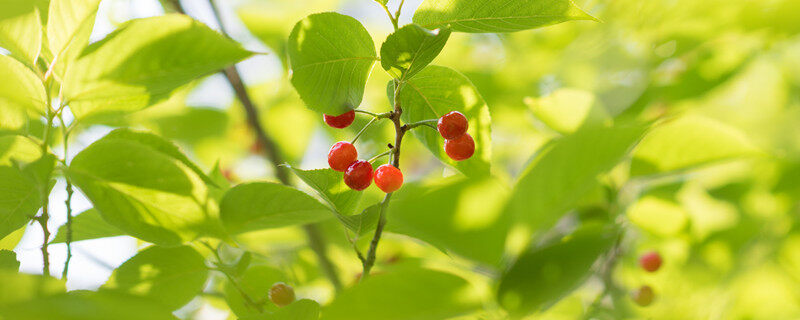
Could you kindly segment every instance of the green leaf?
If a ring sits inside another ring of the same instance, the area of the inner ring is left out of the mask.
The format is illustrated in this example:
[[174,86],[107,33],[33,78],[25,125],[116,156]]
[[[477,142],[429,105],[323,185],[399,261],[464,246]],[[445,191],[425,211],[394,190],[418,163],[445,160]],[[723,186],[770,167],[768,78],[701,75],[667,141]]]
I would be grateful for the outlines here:
[[[38,4],[41,1],[27,0],[5,0],[0,3],[0,47],[7,49],[12,55],[29,66],[35,66],[42,44],[42,25]],[[4,85],[11,83],[11,81],[6,81]],[[5,71],[0,73],[6,75]]]
[[492,0],[425,0],[418,8],[413,17],[414,22],[428,29],[432,29],[450,25],[454,31],[474,33],[513,32],[547,26],[571,20],[597,20],[576,6],[572,0],[520,0],[499,2]]
[[[250,267],[238,281],[242,290],[255,301],[269,301],[264,305],[264,309],[269,312],[275,311],[279,308],[268,300],[268,292],[272,285],[278,282],[287,282],[288,278],[279,270],[269,266],[261,265]],[[262,316],[259,312],[247,304],[241,294],[234,285],[226,281],[224,289],[225,299],[228,305],[235,315],[241,318],[249,316]]]
[[220,204],[220,218],[228,231],[235,233],[311,223],[321,221],[330,218],[329,209],[312,197],[296,189],[281,184],[264,182],[258,182],[239,185],[227,191]]
[[291,82],[308,108],[325,114],[336,115],[342,114],[359,106],[362,100],[367,79],[374,62],[378,60],[373,42],[369,34],[359,21],[351,17],[331,12],[310,15],[296,24],[289,38],[288,52],[292,68]]
[[435,246],[445,252],[454,254],[492,266],[499,266],[503,257],[506,237],[512,222],[511,216],[505,212],[503,207],[508,195],[506,187],[492,179],[474,179],[452,178],[439,185],[427,185],[407,184],[398,192],[398,196],[390,204],[387,231],[407,235],[421,240]]
[[209,271],[205,264],[205,258],[192,248],[187,246],[169,248],[152,246],[141,251],[117,268],[102,289],[121,291],[133,295],[149,298],[159,302],[163,305],[172,309],[176,309],[186,304],[203,290]]
[[208,184],[215,186],[215,182],[209,177],[195,164],[185,156],[175,144],[149,132],[138,131],[122,128],[113,131],[106,135],[103,139],[114,140],[129,141],[145,145],[156,151],[171,157],[179,161],[188,167]]
[[59,79],[63,79],[68,67],[71,66],[88,44],[95,22],[100,0],[48,0],[49,4],[47,23],[47,37],[48,43],[43,44],[43,57],[50,62],[54,73]]
[[328,168],[324,169],[302,170],[286,165],[289,168],[302,180],[310,187],[316,191],[321,198],[331,206],[334,211],[344,216],[354,215],[357,211],[363,192],[356,191],[348,187],[343,180],[343,173]]
[[43,154],[39,144],[28,138],[20,136],[11,135],[0,137],[0,239],[21,228],[35,215],[42,204],[42,196],[50,186],[49,177],[55,164],[55,158],[49,154]]
[[447,28],[430,31],[414,24],[404,26],[388,36],[386,40],[381,47],[381,64],[384,69],[388,71],[395,69],[399,71],[402,76],[396,75],[395,78],[401,78],[408,79],[412,77],[432,62],[435,57],[439,54],[445,45],[450,35],[451,31]]
[[520,176],[507,208],[513,211],[519,220],[528,224],[532,231],[547,229],[596,185],[598,175],[611,169],[623,159],[643,135],[645,128],[641,126],[620,126],[616,127],[599,127],[583,129],[557,140],[539,152]]
[[352,190],[343,182],[343,173],[330,169],[323,169],[305,170],[299,169],[286,165],[290,169],[302,180],[310,187],[315,190],[320,197],[329,205],[336,216],[342,224],[357,235],[363,235],[374,229],[377,224],[379,213],[379,205],[374,205],[364,209],[361,213],[356,214],[360,203],[363,192]]
[[633,153],[633,160],[631,166],[631,175],[636,176],[679,172],[723,161],[756,155],[760,153],[745,134],[737,129],[712,119],[699,116],[685,116],[657,126],[648,133]]
[[20,264],[17,260],[16,255],[13,251],[5,250],[0,250],[0,269],[7,270],[18,271]]
[[0,250],[11,250],[15,249],[25,232],[26,227],[22,227],[2,238],[0,238]]
[[0,55],[0,74],[2,74],[4,79],[3,84],[0,88],[0,107],[13,109],[25,109],[33,111],[43,116],[47,107],[47,96],[43,85],[39,77],[28,68],[16,60],[8,56]]
[[[464,114],[469,121],[468,133],[474,138],[476,147],[474,155],[468,160],[456,162],[448,157],[443,148],[444,140],[436,130],[422,126],[413,130],[414,136],[421,140],[426,147],[439,159],[444,163],[452,166],[467,176],[488,176],[489,172],[491,152],[491,119],[488,107],[478,91],[467,77],[452,69],[445,67],[430,65],[406,82],[401,89],[399,96],[399,101],[403,109],[402,118],[407,123],[431,119],[436,119],[451,111],[458,111]],[[393,85],[390,81],[388,90],[391,102],[393,98]]]
[[582,284],[591,273],[591,267],[598,257],[608,251],[617,237],[617,230],[609,231],[598,225],[590,225],[582,227],[559,241],[536,248],[524,253],[507,272],[503,274],[500,280],[497,297],[501,305],[513,315],[520,316],[538,310],[546,309],[561,299]]
[[376,2],[383,5],[387,5],[388,1],[389,0],[373,0]]
[[547,96],[536,99],[530,99],[526,98],[525,102],[536,117],[550,128],[560,133],[567,134],[575,132],[582,127],[607,125],[613,122],[612,118],[605,109],[596,102],[596,98],[591,92],[575,89],[559,89]]
[[375,230],[380,216],[380,203],[379,203],[366,208],[359,214],[346,216],[342,215],[337,215],[343,225],[353,232],[354,232],[356,236],[361,236]]
[[128,234],[143,240],[166,246],[175,246],[202,235],[217,235],[222,233],[217,216],[216,204],[209,197],[208,187],[202,178],[173,146],[153,136],[121,129],[113,132],[81,151],[73,160],[67,172],[71,180],[86,196],[107,222]]
[[94,24],[95,16],[97,12],[100,0],[50,0],[50,6],[48,11],[47,34],[50,49],[57,58],[64,52],[68,51],[70,47],[76,46],[81,49],[87,45],[89,39],[84,30],[87,28],[91,30]]
[[[72,218],[72,242],[125,235],[125,232],[105,221],[101,215],[96,209],[92,208],[81,213]],[[66,242],[67,234],[67,226],[66,224],[59,227],[56,236],[51,243],[62,243]]]
[[66,292],[65,280],[29,274],[19,273],[15,270],[5,270],[0,267],[0,281],[3,285],[3,290],[0,290],[0,318],[2,316],[6,306],[42,297]]
[[46,297],[5,307],[0,309],[0,315],[7,319],[24,320],[106,320],[110,319],[121,320],[136,320],[140,319],[157,320],[174,320],[178,319],[171,314],[171,310],[154,301],[144,298],[124,294],[119,292],[107,291],[96,292],[79,290],[63,294]]
[[197,78],[214,72],[250,56],[250,52],[243,49],[235,42],[185,15],[167,15],[156,17],[132,20],[104,39],[89,46],[67,71],[63,86],[63,93],[77,119],[116,115],[143,109],[169,97],[173,91]]
[[336,296],[332,303],[323,309],[324,318],[329,320],[348,319],[377,319],[388,320],[411,319],[419,320],[432,319],[444,319],[464,314],[480,308],[479,300],[468,282],[462,278],[449,273],[425,269],[408,267],[401,269],[373,275],[352,287],[344,290]]

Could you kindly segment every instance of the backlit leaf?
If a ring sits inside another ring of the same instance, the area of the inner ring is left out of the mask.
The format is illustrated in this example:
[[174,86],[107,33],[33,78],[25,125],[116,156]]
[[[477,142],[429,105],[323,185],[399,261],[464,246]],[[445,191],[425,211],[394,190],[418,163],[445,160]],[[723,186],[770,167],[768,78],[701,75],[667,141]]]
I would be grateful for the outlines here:
[[63,84],[63,95],[77,118],[82,119],[91,116],[108,116],[141,110],[167,98],[173,91],[197,78],[214,72],[248,57],[251,53],[243,49],[235,42],[185,15],[166,15],[156,17],[132,20],[102,40],[91,45],[82,52],[80,57],[69,69]]
[[476,33],[499,32],[513,32],[542,27],[572,20],[595,20],[589,15],[576,6],[572,0],[516,0],[506,1],[484,0],[425,0],[418,8],[413,17],[413,22],[430,29],[451,25],[454,31]]
[[386,71],[399,70],[399,72],[395,72],[397,78],[402,77],[406,79],[410,78],[427,66],[440,53],[447,41],[451,32],[447,28],[430,31],[414,24],[404,26],[388,36],[386,40],[381,47],[381,65]]
[[291,82],[307,106],[314,111],[332,115],[339,115],[357,107],[361,104],[368,75],[377,58],[374,44],[369,34],[359,21],[351,17],[331,12],[310,15],[296,24],[290,35],[288,50],[292,71]]
[[170,308],[176,309],[188,302],[203,290],[209,271],[205,264],[205,258],[189,246],[183,246],[170,248],[151,246],[141,251],[117,268],[102,289],[121,291],[129,294],[153,299]]
[[617,233],[612,230],[607,230],[597,225],[591,225],[580,228],[570,235],[558,241],[525,252],[501,278],[498,291],[498,302],[513,315],[522,315],[549,307],[580,285],[590,274],[593,263],[612,246],[616,238]]
[[296,189],[281,184],[264,182],[257,182],[238,185],[227,191],[220,204],[220,218],[227,229],[234,233],[296,225],[300,225],[324,220],[331,217],[329,209],[312,197]]

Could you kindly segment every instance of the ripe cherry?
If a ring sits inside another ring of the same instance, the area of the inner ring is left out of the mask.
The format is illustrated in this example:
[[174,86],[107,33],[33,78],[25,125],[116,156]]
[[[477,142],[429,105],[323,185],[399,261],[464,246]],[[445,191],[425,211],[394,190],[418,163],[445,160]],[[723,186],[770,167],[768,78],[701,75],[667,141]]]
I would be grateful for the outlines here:
[[651,287],[647,285],[643,285],[632,293],[632,298],[634,302],[640,306],[645,307],[650,305],[653,301],[655,297],[654,291]]
[[469,158],[474,154],[475,148],[475,144],[473,138],[468,134],[464,134],[456,139],[449,140],[451,139],[445,140],[444,147],[445,151],[450,158],[456,161],[460,161],[465,160]]
[[269,298],[276,306],[283,307],[288,305],[295,301],[295,293],[292,287],[282,282],[278,282],[271,287],[269,291]]
[[393,192],[397,190],[402,186],[403,182],[403,176],[401,171],[397,168],[389,164],[385,164],[380,166],[375,170],[374,174],[374,178],[376,186],[384,192],[389,193]]
[[344,183],[352,189],[359,191],[366,189],[370,185],[372,181],[373,174],[373,170],[372,166],[369,162],[361,160],[353,163],[348,167],[344,174]]
[[640,266],[645,270],[649,272],[653,272],[657,271],[660,267],[662,263],[662,259],[658,252],[652,251],[645,254],[640,257],[639,262]]
[[338,142],[332,146],[328,154],[328,163],[330,167],[334,170],[338,171],[343,172],[353,163],[357,160],[358,153],[355,147],[351,143],[342,141]]
[[457,111],[452,111],[439,118],[437,127],[439,132],[443,138],[450,140],[458,138],[466,133],[468,128],[468,122],[466,117],[461,113]]
[[329,126],[340,129],[345,128],[352,124],[355,117],[355,113],[353,109],[343,114],[336,116],[324,115],[324,120]]

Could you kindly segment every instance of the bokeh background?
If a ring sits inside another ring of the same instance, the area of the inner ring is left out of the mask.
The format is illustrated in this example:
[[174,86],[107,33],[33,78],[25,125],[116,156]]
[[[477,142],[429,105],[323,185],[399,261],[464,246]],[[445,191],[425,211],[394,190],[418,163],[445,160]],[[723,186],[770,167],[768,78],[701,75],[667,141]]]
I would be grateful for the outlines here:
[[[510,34],[454,34],[435,63],[459,70],[470,78],[488,103],[492,118],[492,173],[509,187],[534,153],[573,122],[591,118],[633,121],[692,115],[711,121],[754,151],[679,174],[649,179],[627,210],[624,223],[630,230],[625,253],[613,274],[619,285],[632,289],[645,282],[657,289],[657,301],[648,308],[629,307],[637,317],[667,319],[790,319],[800,317],[800,234],[797,223],[800,212],[800,2],[795,0],[576,0],[577,4],[602,22],[579,21]],[[335,11],[355,17],[365,25],[378,44],[393,30],[379,5],[369,0],[219,0],[225,24],[233,37],[251,51],[264,52],[237,65],[262,114],[262,122],[292,164],[306,169],[326,167],[326,152],[332,143],[352,137],[367,120],[362,118],[345,131],[325,127],[319,115],[305,108],[288,82],[283,44],[294,23],[312,12]],[[114,128],[125,125],[153,131],[176,143],[206,170],[218,165],[231,181],[274,180],[270,165],[258,155],[258,147],[228,84],[221,74],[198,80],[160,104],[127,117],[80,128],[69,147],[77,152]],[[95,289],[105,282],[113,269],[135,254],[142,243],[128,236],[76,242],[67,285],[68,289]],[[290,270],[297,279],[319,279],[315,258],[298,227],[245,234],[241,240],[263,259]],[[100,40],[126,20],[164,14],[158,0],[103,0],[91,41]],[[408,182],[453,175],[415,139],[405,140],[402,166]],[[423,259],[435,264],[458,264],[455,259],[408,237],[389,235],[381,248],[384,258]],[[574,319],[580,316],[601,285],[594,279],[534,319]],[[41,273],[41,229],[31,226],[3,240],[22,239],[15,249],[23,272]],[[330,250],[347,283],[353,283],[360,268],[337,221],[324,225],[328,238],[338,241]],[[384,87],[390,77],[376,66],[370,78],[362,108],[378,113],[390,110]],[[178,312],[185,319],[227,319],[230,315],[219,298],[198,298]],[[392,137],[393,129],[388,123],[368,130],[358,149],[363,154],[378,154]],[[637,268],[636,256],[651,249],[659,250],[666,261],[662,271],[647,275]],[[51,231],[65,223],[63,181],[58,181],[51,202]],[[184,0],[188,15],[219,29],[206,0]],[[300,294],[323,302],[330,298],[331,288],[321,279],[299,289]],[[64,244],[51,245],[52,274],[60,274],[66,254]],[[407,0],[400,21],[408,24],[420,0]],[[76,213],[92,207],[78,192],[73,202]],[[488,282],[479,274],[463,273],[480,286]],[[368,197],[377,201],[382,195],[371,187]],[[671,136],[664,139],[703,139],[696,136]],[[482,318],[493,319],[498,315],[489,310]],[[577,120],[558,112],[586,116]]]

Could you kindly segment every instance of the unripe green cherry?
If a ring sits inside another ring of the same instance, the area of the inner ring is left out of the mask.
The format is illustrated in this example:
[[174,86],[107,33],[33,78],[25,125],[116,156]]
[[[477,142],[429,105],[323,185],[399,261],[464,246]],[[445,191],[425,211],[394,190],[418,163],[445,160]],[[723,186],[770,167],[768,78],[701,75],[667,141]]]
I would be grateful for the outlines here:
[[295,301],[295,293],[292,287],[282,282],[278,282],[271,287],[269,291],[269,298],[276,306],[283,307],[288,305]]
[[647,285],[643,285],[632,293],[632,298],[635,303],[640,306],[645,307],[651,305],[655,297],[654,291],[651,287]]

